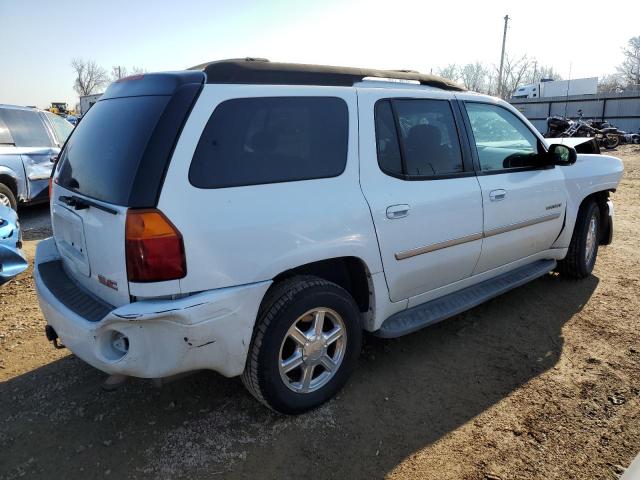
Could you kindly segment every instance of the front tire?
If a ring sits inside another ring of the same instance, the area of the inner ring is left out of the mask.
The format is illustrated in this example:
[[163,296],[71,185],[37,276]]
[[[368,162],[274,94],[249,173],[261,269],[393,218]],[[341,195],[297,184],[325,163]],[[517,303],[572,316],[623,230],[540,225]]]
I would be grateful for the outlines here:
[[605,144],[604,142],[605,149],[613,149],[619,146],[620,142],[620,138],[619,135],[611,134],[607,134],[605,137]]
[[0,205],[9,207],[13,209],[13,210],[17,210],[17,202],[15,196],[10,188],[4,184],[0,183]]
[[558,265],[558,270],[561,274],[571,278],[580,279],[588,277],[593,270],[597,256],[600,239],[601,217],[599,207],[595,201],[589,200],[580,207],[567,255],[564,260],[560,261]]
[[329,400],[344,386],[356,364],[361,348],[362,334],[359,311],[351,295],[338,285],[313,276],[297,276],[274,286],[267,296],[259,313],[242,380],[251,394],[268,407],[283,414],[299,414],[317,407]]

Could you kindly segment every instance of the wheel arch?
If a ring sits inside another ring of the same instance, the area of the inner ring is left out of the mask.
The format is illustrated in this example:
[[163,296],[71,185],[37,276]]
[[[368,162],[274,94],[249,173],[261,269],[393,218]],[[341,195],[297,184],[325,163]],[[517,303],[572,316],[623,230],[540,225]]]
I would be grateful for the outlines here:
[[345,256],[325,259],[304,264],[285,270],[274,277],[272,285],[263,297],[263,302],[269,295],[270,291],[283,281],[298,275],[311,275],[335,283],[349,292],[354,299],[358,308],[365,318],[370,318],[373,314],[375,304],[374,297],[374,288],[370,270],[365,262],[361,258],[353,256]]
[[585,205],[591,201],[595,201],[600,211],[600,218],[599,245],[607,245],[611,243],[612,237],[612,231],[613,227],[612,223],[612,219],[609,213],[609,208],[608,204],[610,193],[615,191],[615,189],[608,189],[591,193],[584,198],[581,202],[578,209],[578,216]]
[[[609,208],[608,204],[610,193],[615,192],[615,189],[609,188],[592,192],[585,196],[571,208],[568,203],[567,219],[563,228],[552,248],[567,248],[571,240],[577,219],[584,206],[591,201],[595,201],[600,210],[601,223],[600,228],[600,245],[607,245],[611,243],[612,229],[613,229],[612,220],[609,214]],[[572,211],[576,211],[574,215],[571,215]]]
[[17,179],[13,176],[5,172],[0,171],[0,184],[4,184],[10,189],[17,200],[18,198],[18,184]]

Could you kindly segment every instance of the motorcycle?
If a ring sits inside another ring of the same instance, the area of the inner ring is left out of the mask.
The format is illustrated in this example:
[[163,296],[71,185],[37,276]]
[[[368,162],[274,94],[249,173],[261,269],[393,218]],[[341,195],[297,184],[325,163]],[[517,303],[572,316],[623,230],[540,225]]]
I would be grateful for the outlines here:
[[0,206],[0,285],[8,282],[22,272],[28,267],[28,263],[21,249],[22,241],[17,214],[13,209],[4,206]]
[[[578,119],[575,121],[559,116],[554,116],[547,118],[547,132],[543,135],[547,138],[572,137],[594,137],[599,145],[607,149],[612,149],[617,147],[620,143],[620,137],[618,129],[605,122],[588,122],[583,119],[582,110],[578,110]],[[601,128],[595,127],[597,123]]]

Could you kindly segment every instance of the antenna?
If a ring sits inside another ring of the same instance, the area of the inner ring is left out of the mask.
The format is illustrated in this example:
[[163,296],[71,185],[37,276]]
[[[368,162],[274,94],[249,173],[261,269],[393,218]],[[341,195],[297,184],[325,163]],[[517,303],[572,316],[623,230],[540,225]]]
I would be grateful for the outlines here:
[[572,64],[570,61],[569,73],[569,77],[567,81],[567,85],[565,97],[565,103],[564,116],[566,119],[567,113],[568,101],[569,89],[571,81]]

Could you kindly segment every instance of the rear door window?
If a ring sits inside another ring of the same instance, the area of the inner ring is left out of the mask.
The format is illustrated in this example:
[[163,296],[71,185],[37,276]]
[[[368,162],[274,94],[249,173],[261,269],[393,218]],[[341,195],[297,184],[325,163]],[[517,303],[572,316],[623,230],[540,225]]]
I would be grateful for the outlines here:
[[141,96],[115,98],[101,101],[95,104],[79,123],[65,147],[57,180],[62,186],[99,200],[119,205],[127,205],[139,164],[155,127],[169,100],[170,96]]
[[14,143],[18,147],[50,147],[54,146],[53,142],[47,131],[45,125],[38,112],[34,110],[8,109],[0,109],[0,119],[7,126]]
[[426,179],[464,172],[463,159],[454,116],[449,102],[445,100],[419,99],[380,100],[376,105],[375,113],[376,121],[376,138],[378,154],[378,162],[381,170],[390,175],[398,175],[407,178]]
[[189,171],[189,181],[197,188],[219,188],[325,178],[338,176],[344,171],[347,159],[348,135],[348,107],[342,99],[331,97],[269,97],[265,98],[244,98],[225,101],[216,108],[206,125],[195,152]]

